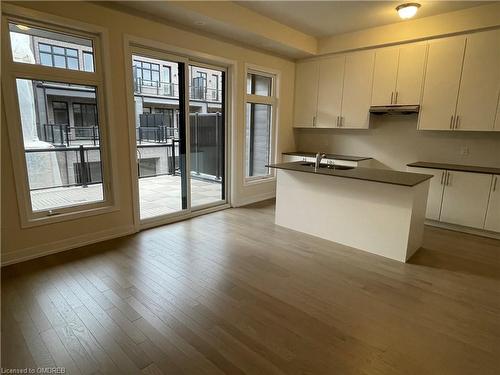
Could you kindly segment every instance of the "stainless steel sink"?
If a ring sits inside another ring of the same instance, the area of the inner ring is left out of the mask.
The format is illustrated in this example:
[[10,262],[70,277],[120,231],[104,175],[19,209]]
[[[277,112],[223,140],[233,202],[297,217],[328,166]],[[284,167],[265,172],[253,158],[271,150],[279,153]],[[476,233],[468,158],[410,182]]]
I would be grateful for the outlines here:
[[[356,168],[354,167],[346,166],[331,164],[320,164],[319,168],[324,168],[334,170],[348,170]],[[301,163],[302,166],[312,167],[313,168],[315,167],[315,163],[309,162],[305,163]]]

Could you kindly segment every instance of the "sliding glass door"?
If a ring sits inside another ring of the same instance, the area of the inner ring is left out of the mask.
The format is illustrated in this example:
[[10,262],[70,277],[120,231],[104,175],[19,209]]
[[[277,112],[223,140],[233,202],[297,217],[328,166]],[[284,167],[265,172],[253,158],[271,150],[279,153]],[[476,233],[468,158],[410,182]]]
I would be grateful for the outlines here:
[[139,216],[141,222],[161,219],[162,217],[187,214],[193,210],[197,210],[226,203],[226,157],[225,70],[216,68],[189,64],[186,59],[164,58],[156,52],[141,51],[132,54],[132,65],[135,119],[136,157],[137,161]]
[[135,53],[132,57],[132,66],[134,93],[135,121],[139,206],[140,219],[144,220],[188,210],[186,163],[186,131],[185,100],[185,63],[171,60],[161,59]]
[[201,65],[189,65],[190,96],[189,105],[190,143],[190,172],[191,202],[193,209],[199,209],[219,203],[225,202],[225,174],[226,167],[225,148],[226,138],[225,115],[225,71],[211,66]]

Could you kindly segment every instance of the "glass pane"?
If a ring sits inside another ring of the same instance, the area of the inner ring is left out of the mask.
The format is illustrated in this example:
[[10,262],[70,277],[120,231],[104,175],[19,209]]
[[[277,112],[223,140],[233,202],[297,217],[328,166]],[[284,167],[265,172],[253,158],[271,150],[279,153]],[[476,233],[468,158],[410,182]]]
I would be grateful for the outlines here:
[[9,24],[11,48],[14,62],[51,66],[53,65],[50,58],[52,54],[60,55],[54,63],[54,67],[74,69],[80,69],[72,62],[67,65],[64,61],[64,56],[69,56],[77,58],[81,52],[86,51],[92,53],[93,49],[92,40],[71,35],[33,27],[27,25],[10,23]]
[[152,81],[158,82],[159,80],[159,72],[153,71],[152,74]]
[[69,69],[78,70],[78,59],[76,58],[68,57],[67,60],[68,67]]
[[50,54],[42,53],[40,53],[40,57],[41,65],[50,66],[52,66],[52,58]]
[[[183,107],[179,98],[178,89],[168,97],[159,85],[151,83],[151,67],[163,65],[171,67],[174,78],[174,82],[177,88],[179,73],[179,63],[172,61],[160,60],[134,55],[133,59],[138,67],[134,83],[134,94],[136,121],[136,149],[138,162],[140,219],[142,220],[170,214],[188,209],[187,194],[187,179],[185,169],[185,155],[182,145],[185,140],[182,136],[185,125],[179,112]],[[141,65],[143,66],[142,73],[146,81],[140,80]],[[155,71],[152,78],[159,79],[159,72]],[[171,115],[167,116],[161,112],[170,111]]]
[[84,63],[84,70],[88,72],[93,72],[94,70],[93,54],[91,53],[85,52],[83,53]]
[[[212,84],[207,86],[206,77],[209,72],[210,77],[215,76],[222,80],[225,72],[217,70],[190,66],[190,76],[188,81],[192,82],[189,120],[190,126],[191,174],[191,202],[193,207],[200,207],[208,204],[221,203],[225,202],[225,130],[223,98],[214,94],[218,89]],[[198,70],[203,68],[204,72]]]
[[102,201],[104,197],[102,185],[101,154],[98,123],[84,132],[78,132],[75,128],[74,114],[68,112],[67,105],[76,100],[96,104],[96,87],[63,83],[22,79],[16,79],[17,91],[20,108],[20,114],[31,201],[33,211],[47,210]]
[[55,67],[64,68],[66,67],[66,60],[64,56],[54,55],[53,54],[54,61],[54,65]]
[[50,54],[51,50],[51,47],[49,45],[41,43],[39,43],[39,49],[40,51],[49,52]]
[[248,73],[247,78],[247,94],[250,94],[264,96],[272,96],[272,78],[270,77],[260,75],[252,73]]
[[75,49],[67,48],[66,51],[67,56],[76,57],[78,57],[78,51]]
[[271,148],[271,129],[272,109],[271,105],[247,103],[246,108],[246,153],[245,157],[246,173],[246,177],[263,176],[269,175],[269,168],[265,167],[270,162]]

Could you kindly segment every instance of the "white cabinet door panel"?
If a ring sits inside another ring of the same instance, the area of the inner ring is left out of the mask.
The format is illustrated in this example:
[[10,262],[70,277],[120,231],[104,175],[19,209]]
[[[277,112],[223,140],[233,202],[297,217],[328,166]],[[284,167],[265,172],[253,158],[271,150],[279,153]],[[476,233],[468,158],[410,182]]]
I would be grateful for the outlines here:
[[500,232],[500,175],[494,175],[493,178],[492,189],[491,187],[489,202],[488,207],[484,229],[492,231]]
[[419,104],[422,90],[422,83],[424,75],[425,57],[427,48],[427,44],[412,44],[410,45],[401,47],[399,50],[399,59],[397,79],[396,89],[395,104],[410,105]]
[[500,30],[476,33],[467,36],[467,40],[461,81],[456,114],[459,116],[457,120],[457,130],[492,130],[494,126],[500,88]]
[[486,174],[452,171],[448,171],[448,176],[446,185],[444,190],[442,207],[441,212],[441,221],[470,227],[477,228],[483,228],[489,197],[492,175]]
[[375,56],[375,60],[373,84],[373,91],[371,104],[377,106],[393,104],[394,96],[396,89],[396,85],[398,68],[399,48],[393,48],[383,48],[376,51]]
[[327,128],[337,127],[337,120],[341,114],[342,95],[344,71],[345,60],[345,56],[337,56],[327,59],[321,60],[319,67],[318,101],[316,126],[319,127],[329,127]]
[[429,193],[428,194],[426,214],[426,218],[434,220],[440,220],[441,205],[443,196],[444,183],[443,185],[444,170],[425,168],[409,167],[406,169],[410,172],[425,174],[430,174],[434,176],[430,181]]
[[430,130],[450,130],[450,122],[455,113],[460,81],[465,44],[465,36],[447,38],[430,42],[428,48],[428,53],[423,92],[419,120],[419,129]]
[[364,51],[360,52],[351,53],[346,56],[346,61],[344,79],[342,107],[342,122],[341,126],[344,128],[369,128],[369,109],[371,102],[374,63],[375,51]]
[[295,96],[294,113],[294,127],[313,127],[314,118],[316,117],[318,89],[319,67],[319,61],[309,61],[296,64]]

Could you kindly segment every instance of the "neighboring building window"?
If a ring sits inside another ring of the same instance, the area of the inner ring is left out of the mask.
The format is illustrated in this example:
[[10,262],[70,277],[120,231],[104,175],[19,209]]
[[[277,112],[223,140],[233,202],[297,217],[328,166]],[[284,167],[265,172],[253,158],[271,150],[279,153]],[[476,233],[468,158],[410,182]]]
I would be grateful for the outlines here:
[[91,72],[95,71],[94,70],[94,64],[93,53],[85,51],[83,51],[83,61],[84,71]]
[[78,51],[77,49],[69,48],[53,45],[43,43],[39,43],[39,51],[40,61],[42,65],[60,68],[70,69],[75,70],[79,70]]
[[134,68],[136,73],[136,77],[142,81],[142,85],[151,86],[156,86],[160,80],[160,65],[158,64],[137,60],[134,60]]
[[217,101],[219,101],[219,79],[218,75],[214,75],[216,74],[212,75],[214,83],[214,88],[212,94],[212,100]]
[[[4,91],[13,92],[13,98],[4,98],[6,107],[13,109],[6,116],[11,128],[20,130],[9,134],[12,152],[20,213],[23,223],[33,225],[51,220],[52,216],[62,214],[57,220],[69,219],[81,214],[100,213],[114,204],[111,189],[109,155],[105,138],[105,118],[102,114],[104,109],[99,107],[99,97],[105,91],[103,69],[88,64],[95,54],[93,46],[98,34],[77,35],[71,30],[60,32],[37,26],[25,26],[18,19],[8,22],[12,60],[2,65],[2,83]],[[90,50],[84,67],[79,65],[79,53],[83,53],[83,48]],[[84,69],[89,72],[84,75],[74,71]],[[86,127],[90,127],[91,131],[83,131]],[[77,49],[67,45],[83,47]],[[2,36],[2,42],[9,42]]]
[[276,79],[275,75],[263,72],[253,71],[248,71],[247,76],[246,108],[245,151],[245,174],[246,180],[263,179],[268,178],[273,176],[272,172],[265,166],[273,162],[273,140],[275,117],[277,102],[275,94],[275,83]]

